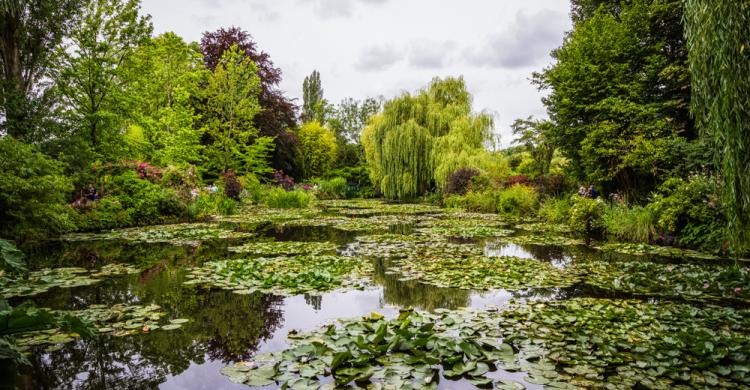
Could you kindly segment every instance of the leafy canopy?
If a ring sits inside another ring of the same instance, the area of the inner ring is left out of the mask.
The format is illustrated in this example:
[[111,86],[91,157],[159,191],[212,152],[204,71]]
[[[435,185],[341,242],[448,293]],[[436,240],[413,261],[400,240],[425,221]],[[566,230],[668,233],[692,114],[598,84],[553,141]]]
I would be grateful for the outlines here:
[[490,138],[492,119],[488,114],[474,114],[471,110],[471,99],[462,78],[447,78],[443,80],[434,79],[427,88],[420,91],[416,95],[406,94],[385,103],[383,113],[374,117],[362,134],[362,140],[372,180],[380,187],[386,197],[393,199],[405,199],[423,194],[437,186],[443,187],[449,174],[462,166],[482,168],[491,160],[483,146]]

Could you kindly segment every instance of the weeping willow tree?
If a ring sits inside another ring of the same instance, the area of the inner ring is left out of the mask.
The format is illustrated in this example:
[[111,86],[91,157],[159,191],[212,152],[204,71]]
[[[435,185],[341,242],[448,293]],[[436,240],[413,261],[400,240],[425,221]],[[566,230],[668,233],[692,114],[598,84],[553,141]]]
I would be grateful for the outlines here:
[[491,138],[492,118],[485,114],[473,114],[471,110],[471,97],[466,88],[462,78],[447,78],[443,80],[434,79],[427,88],[420,91],[415,95],[406,94],[385,103],[383,112],[373,118],[362,134],[362,141],[368,166],[373,183],[378,184],[385,197],[393,199],[405,199],[424,194],[430,190],[443,188],[447,175],[459,167],[472,167],[483,168],[491,165],[491,158],[484,148],[485,143]]
[[687,0],[685,17],[687,38],[689,50],[688,60],[692,79],[692,112],[701,130],[713,140],[716,166],[720,169],[728,215],[731,247],[738,254],[750,249],[750,0]]

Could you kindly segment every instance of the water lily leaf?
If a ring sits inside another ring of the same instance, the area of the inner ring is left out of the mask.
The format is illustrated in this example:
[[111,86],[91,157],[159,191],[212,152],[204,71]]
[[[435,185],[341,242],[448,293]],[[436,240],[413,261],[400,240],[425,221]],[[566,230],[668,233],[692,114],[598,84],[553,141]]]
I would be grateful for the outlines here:
[[500,379],[502,380],[497,380],[495,383],[497,389],[504,390],[525,390],[526,387],[521,383],[514,380],[508,379]]
[[172,319],[171,318],[170,323],[175,324],[183,324],[189,322],[189,319],[179,318],[177,319]]
[[258,367],[260,368],[253,369],[245,373],[245,377],[246,379],[244,383],[250,386],[266,386],[275,383],[274,377],[277,371],[271,366]]
[[181,328],[181,325],[179,324],[168,324],[162,326],[161,329],[166,330],[173,330]]

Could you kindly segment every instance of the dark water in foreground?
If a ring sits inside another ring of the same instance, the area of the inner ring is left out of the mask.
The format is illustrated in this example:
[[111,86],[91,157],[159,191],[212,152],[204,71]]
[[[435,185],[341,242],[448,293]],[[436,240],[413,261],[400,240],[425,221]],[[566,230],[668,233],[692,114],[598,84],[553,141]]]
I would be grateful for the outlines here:
[[[376,274],[373,287],[367,290],[324,293],[320,296],[306,295],[282,297],[259,293],[240,295],[227,291],[185,285],[187,268],[207,261],[242,256],[228,252],[225,248],[248,240],[212,240],[197,246],[175,246],[168,244],[147,244],[121,241],[51,242],[27,248],[29,263],[37,267],[79,266],[93,268],[113,262],[136,264],[146,268],[140,274],[108,279],[96,285],[69,289],[56,289],[30,299],[36,306],[54,309],[79,309],[94,304],[158,304],[168,313],[167,318],[189,318],[189,322],[177,331],[161,331],[126,337],[101,336],[92,340],[77,340],[52,353],[37,348],[30,359],[33,365],[19,374],[18,387],[32,389],[73,388],[80,389],[249,389],[244,385],[234,384],[220,373],[221,368],[231,362],[249,359],[255,354],[283,349],[286,345],[286,335],[291,329],[308,330],[338,318],[351,318],[375,312],[393,316],[401,306],[423,309],[502,306],[512,299],[565,299],[578,296],[602,296],[587,286],[576,286],[565,289],[532,289],[512,292],[501,290],[482,292],[434,287],[412,282],[399,281],[397,276],[386,274],[387,260],[374,258]],[[585,250],[550,246],[506,244],[484,252],[490,256],[513,256],[536,259],[564,268]],[[354,234],[327,228],[301,228],[278,230],[267,228],[263,235],[281,240],[318,241],[333,241],[341,244],[341,250],[354,239]],[[472,388],[468,382],[440,380],[440,388]],[[525,374],[517,373],[505,377],[520,380]],[[534,384],[526,388],[541,388]],[[23,301],[13,300],[12,305]]]

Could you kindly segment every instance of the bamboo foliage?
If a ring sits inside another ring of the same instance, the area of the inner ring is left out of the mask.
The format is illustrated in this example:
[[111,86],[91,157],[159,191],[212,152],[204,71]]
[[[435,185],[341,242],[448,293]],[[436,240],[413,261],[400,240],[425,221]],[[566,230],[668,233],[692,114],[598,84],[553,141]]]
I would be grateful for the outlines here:
[[687,0],[685,20],[689,54],[688,58],[692,81],[692,94],[691,109],[701,130],[714,142],[714,156],[721,173],[732,249],[738,254],[750,248],[750,0]]
[[490,137],[492,118],[485,114],[473,114],[471,110],[471,99],[462,78],[448,78],[443,80],[434,79],[428,87],[413,95],[407,93],[386,103],[382,114],[373,117],[368,127],[363,130],[362,140],[371,178],[378,185],[385,196],[391,199],[405,199],[420,195],[434,189],[441,189],[449,173],[458,168],[468,166],[481,168],[488,159],[489,154],[482,147]]

